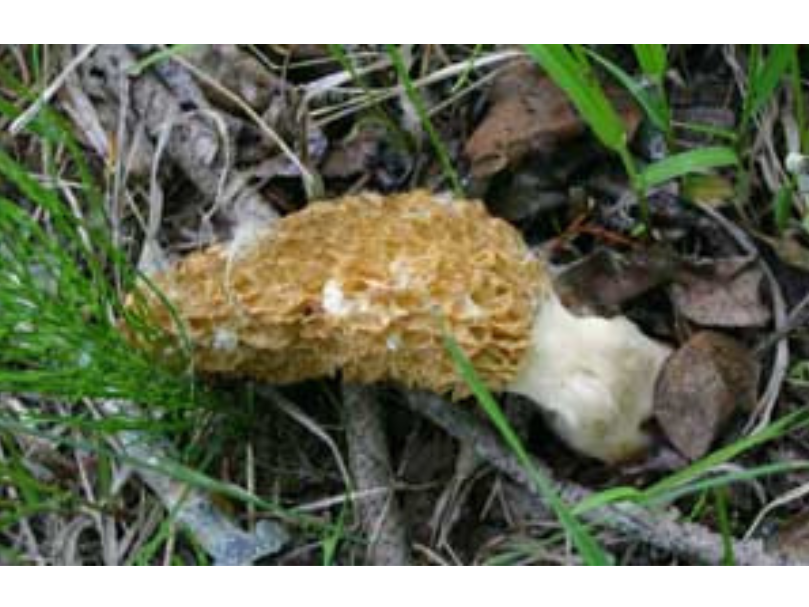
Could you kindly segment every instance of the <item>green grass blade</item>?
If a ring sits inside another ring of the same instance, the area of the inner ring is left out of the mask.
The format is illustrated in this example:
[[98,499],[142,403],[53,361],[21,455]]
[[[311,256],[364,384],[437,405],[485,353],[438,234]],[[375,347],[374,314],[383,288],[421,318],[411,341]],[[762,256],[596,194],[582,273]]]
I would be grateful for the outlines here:
[[687,483],[704,476],[708,471],[732,460],[755,447],[780,437],[787,433],[809,425],[809,412],[801,410],[785,416],[758,432],[715,451],[680,471],[654,484],[644,491],[645,499],[652,500],[670,497],[671,492]]
[[636,44],[632,47],[639,64],[645,75],[657,84],[662,83],[667,67],[667,52],[665,46],[660,44]]
[[166,61],[178,55],[189,52],[199,45],[187,44],[176,44],[150,54],[139,61],[128,70],[128,75],[133,76],[139,76],[147,69],[153,65]]
[[480,55],[484,47],[484,44],[475,44],[466,62],[466,66],[450,89],[450,95],[458,92],[470,82],[471,75],[474,70],[476,60]]
[[655,186],[691,173],[703,171],[714,168],[726,166],[738,165],[738,157],[732,149],[727,147],[717,146],[686,151],[669,157],[648,166],[642,171],[640,176],[647,188]]
[[455,195],[462,198],[464,193],[461,181],[453,166],[449,153],[433,125],[428,114],[424,101],[413,83],[400,52],[394,45],[387,44],[386,49],[387,53],[391,60],[408,97],[416,110],[422,127],[426,132],[437,155],[443,171],[450,183]]
[[627,502],[641,502],[644,494],[642,490],[626,486],[621,486],[610,488],[590,495],[575,505],[572,510],[575,515],[579,516],[587,512],[593,511],[614,503]]
[[805,473],[809,468],[809,462],[801,461],[781,462],[770,464],[766,464],[738,471],[734,471],[722,474],[715,474],[711,471],[704,471],[704,477],[695,479],[659,494],[651,494],[647,491],[637,502],[649,506],[665,505],[676,501],[684,497],[729,486],[735,483],[749,482],[757,479],[792,473]]
[[642,108],[654,126],[662,132],[668,134],[671,128],[669,109],[665,101],[656,89],[649,88],[628,74],[619,66],[605,57],[590,50],[588,54],[595,60],[629,92]]
[[[650,505],[671,502],[688,494],[752,478],[790,471],[797,466],[793,462],[762,466],[755,469],[704,478],[716,467],[729,462],[749,451],[768,442],[784,436],[788,433],[809,426],[809,412],[800,410],[783,417],[756,433],[717,450],[685,468],[653,484],[645,489],[639,489],[632,487],[614,487],[592,495],[577,504],[572,511],[578,516],[609,504],[627,501],[633,503]],[[805,467],[802,463],[797,468]]]
[[562,45],[546,45],[532,44],[526,46],[527,51],[536,60],[549,76],[568,96],[573,104],[604,146],[618,153],[626,148],[626,134],[624,124],[590,71],[589,66],[577,58],[575,54]]
[[714,501],[717,520],[722,539],[723,547],[723,551],[722,564],[726,566],[735,566],[735,558],[733,546],[733,536],[728,509],[728,497],[727,490],[725,487],[714,490]]
[[648,230],[650,217],[644,183],[638,174],[635,161],[628,147],[628,138],[625,124],[603,91],[591,69],[587,57],[587,51],[583,45],[572,45],[570,50],[563,45],[526,45],[527,51],[545,71],[552,80],[565,92],[584,120],[589,126],[603,145],[618,155],[638,197],[643,225]]
[[473,366],[458,344],[450,335],[446,333],[445,338],[446,347],[453,360],[457,370],[503,438],[519,460],[540,494],[549,504],[586,564],[591,565],[609,565],[612,561],[557,493],[552,483],[534,464],[519,438],[511,427],[501,409],[478,375]]
[[793,188],[788,184],[783,184],[776,193],[773,203],[773,222],[776,229],[779,234],[783,234],[789,226],[789,222],[792,215]]
[[337,561],[337,555],[340,547],[346,540],[346,520],[349,509],[348,502],[341,507],[336,521],[330,526],[325,528],[321,542],[322,557],[321,561],[323,566],[333,566]]
[[731,144],[736,144],[739,139],[738,133],[734,130],[715,126],[708,124],[692,122],[683,122],[672,120],[672,127],[696,133],[723,140]]
[[801,68],[801,61],[797,45],[790,45],[792,48],[790,66],[790,82],[792,93],[792,98],[795,116],[798,126],[800,142],[800,148],[798,151],[805,154],[809,151],[809,127],[807,126],[806,107],[806,101],[803,86]]
[[750,76],[750,89],[745,100],[743,113],[742,124],[746,125],[751,117],[757,113],[768,102],[780,83],[783,76],[792,63],[795,55],[795,45],[771,45],[767,56],[762,62],[756,61]]

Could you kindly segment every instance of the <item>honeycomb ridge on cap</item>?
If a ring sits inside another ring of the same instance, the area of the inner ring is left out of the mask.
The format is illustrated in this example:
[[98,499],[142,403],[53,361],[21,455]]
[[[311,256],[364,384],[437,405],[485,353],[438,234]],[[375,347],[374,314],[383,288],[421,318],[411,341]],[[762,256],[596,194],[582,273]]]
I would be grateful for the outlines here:
[[[443,331],[448,330],[456,339],[484,381],[494,390],[501,389],[516,376],[528,347],[536,307],[550,286],[542,265],[528,250],[519,233],[504,221],[491,217],[479,201],[442,199],[423,190],[388,196],[364,194],[315,203],[278,221],[243,251],[230,255],[226,246],[216,245],[185,258],[172,269],[154,278],[185,324],[193,349],[193,363],[198,371],[248,377],[279,384],[332,375],[341,370],[345,380],[366,383],[388,380],[459,397],[468,394],[444,346]],[[153,295],[147,295],[149,317],[173,336],[180,333],[168,309]]]

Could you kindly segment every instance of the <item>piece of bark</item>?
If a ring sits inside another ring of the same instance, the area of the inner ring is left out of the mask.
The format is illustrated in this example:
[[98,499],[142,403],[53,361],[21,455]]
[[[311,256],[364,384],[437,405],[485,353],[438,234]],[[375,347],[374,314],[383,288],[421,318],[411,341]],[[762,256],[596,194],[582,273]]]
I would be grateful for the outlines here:
[[370,565],[408,565],[410,554],[405,527],[394,489],[395,481],[390,462],[387,442],[381,418],[381,411],[373,387],[346,384],[343,388],[343,396],[349,455],[349,463],[358,496],[357,505],[363,527],[368,538],[367,560]]

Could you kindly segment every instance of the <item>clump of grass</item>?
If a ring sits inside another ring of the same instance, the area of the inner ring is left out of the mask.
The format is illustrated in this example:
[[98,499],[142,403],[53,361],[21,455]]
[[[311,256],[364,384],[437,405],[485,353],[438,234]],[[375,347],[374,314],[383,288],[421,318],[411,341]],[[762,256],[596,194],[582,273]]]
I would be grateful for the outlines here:
[[[27,405],[24,413],[0,410],[0,483],[9,494],[0,493],[0,535],[41,515],[72,516],[83,508],[98,509],[98,501],[114,503],[119,497],[101,475],[91,477],[96,501],[85,503],[78,492],[39,480],[19,453],[19,443],[34,440],[66,453],[92,453],[100,472],[123,464],[158,473],[186,486],[250,506],[255,512],[280,518],[307,532],[325,534],[331,526],[259,497],[235,484],[218,480],[206,472],[216,460],[222,446],[220,438],[201,442],[192,438],[208,434],[218,396],[198,385],[184,367],[171,368],[152,360],[129,343],[118,328],[121,321],[150,339],[161,337],[123,307],[107,276],[115,268],[127,286],[136,278],[120,254],[106,247],[104,238],[76,219],[51,190],[40,184],[4,152],[0,151],[0,174],[17,189],[13,199],[0,195],[0,334],[0,391]],[[164,522],[146,544],[128,557],[128,562],[154,562],[157,553],[174,544],[173,512],[167,512]],[[136,431],[139,440],[154,440],[162,447],[161,455],[144,459],[110,447],[108,440]],[[98,416],[88,399],[123,400],[150,406]],[[47,405],[53,400],[76,403],[75,408]],[[10,562],[24,557],[11,553],[0,557]],[[207,557],[197,549],[195,562],[204,563]],[[192,536],[185,543],[195,545]]]
[[719,146],[673,153],[664,159],[643,166],[631,153],[625,125],[603,89],[588,59],[593,58],[618,80],[637,100],[654,126],[670,138],[672,126],[663,81],[667,64],[666,51],[662,45],[636,45],[635,53],[646,75],[654,83],[651,91],[612,62],[582,45],[527,45],[528,52],[567,95],[587,125],[592,129],[600,143],[620,158],[639,200],[642,221],[645,228],[649,228],[649,211],[645,196],[651,188],[695,172],[703,172],[714,168],[738,165],[737,152],[731,148]]
[[[31,393],[74,400],[85,397],[120,398],[169,406],[188,406],[202,396],[189,376],[168,372],[129,345],[118,326],[124,320],[135,330],[143,331],[146,340],[156,337],[143,322],[122,307],[119,289],[127,290],[137,277],[122,252],[111,243],[103,202],[103,196],[87,159],[61,115],[44,105],[27,125],[28,133],[44,147],[44,176],[38,177],[0,148],[0,228],[0,364],[0,391],[11,393]],[[0,65],[0,82],[18,95],[17,103],[0,98],[0,114],[12,120],[21,114],[21,108],[37,96]],[[72,172],[71,178],[78,183],[78,200],[69,202],[59,192],[60,177],[49,158],[56,149],[65,150]]]
[[[235,485],[216,481],[204,474],[219,446],[208,440],[202,450],[191,441],[173,441],[206,432],[216,396],[197,385],[184,363],[173,369],[150,359],[126,340],[120,326],[146,341],[162,337],[122,304],[120,294],[128,291],[138,277],[122,252],[112,245],[100,191],[85,156],[62,119],[45,105],[28,125],[28,134],[43,150],[44,175],[39,174],[0,148],[0,426],[0,543],[11,545],[10,539],[46,516],[56,524],[121,499],[120,486],[110,482],[108,473],[122,465],[151,469],[183,483],[252,504],[259,511],[278,514],[278,505],[255,497]],[[70,479],[47,483],[25,454],[32,443],[72,458],[73,454],[91,454],[97,470],[85,478],[84,492],[70,487]],[[168,456],[152,462],[138,461],[111,447],[109,441],[133,430],[145,440],[158,440]],[[127,401],[148,405],[134,413],[100,414],[92,399]],[[19,106],[34,97],[4,71],[1,82],[19,93]],[[28,562],[32,554],[9,549],[0,555],[3,562]],[[21,111],[10,100],[0,99],[0,114],[12,119]],[[158,534],[149,545],[164,548],[168,539]],[[128,557],[136,561],[148,553],[138,549]],[[57,153],[63,159],[58,165],[48,160]]]
[[741,136],[746,134],[753,118],[772,98],[781,84],[784,77],[788,70],[795,65],[796,55],[796,45],[770,45],[769,51],[765,53],[764,45],[751,45],[748,61],[748,82],[749,88],[744,97],[742,110],[738,128]]
[[109,274],[115,271],[130,285],[134,277],[122,255],[107,244],[99,228],[91,228],[76,218],[54,192],[37,181],[7,154],[0,150],[0,173],[17,191],[8,193],[24,203],[0,196],[0,309],[0,392],[31,393],[67,399],[90,397],[118,398],[163,405],[194,403],[198,394],[190,378],[163,370],[129,344],[118,327],[119,319],[130,318],[134,327],[146,328],[124,310],[109,280]]

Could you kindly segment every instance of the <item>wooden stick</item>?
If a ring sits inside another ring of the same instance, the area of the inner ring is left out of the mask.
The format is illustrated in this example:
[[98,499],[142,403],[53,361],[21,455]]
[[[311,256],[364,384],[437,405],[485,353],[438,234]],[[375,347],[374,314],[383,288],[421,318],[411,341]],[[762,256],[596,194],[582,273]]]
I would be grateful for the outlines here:
[[[369,565],[407,565],[410,560],[410,551],[400,509],[393,490],[394,483],[387,442],[382,422],[380,406],[376,401],[374,388],[352,385],[344,385],[343,396],[349,454],[349,462],[357,493],[364,496],[356,501],[363,526],[369,538],[367,557]],[[385,487],[383,492],[374,491]]]

